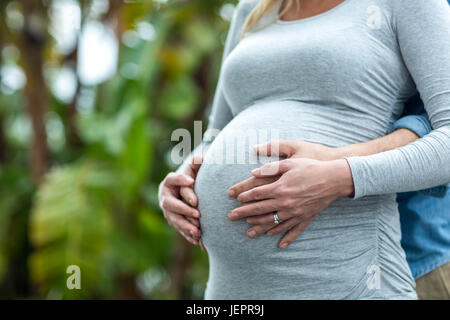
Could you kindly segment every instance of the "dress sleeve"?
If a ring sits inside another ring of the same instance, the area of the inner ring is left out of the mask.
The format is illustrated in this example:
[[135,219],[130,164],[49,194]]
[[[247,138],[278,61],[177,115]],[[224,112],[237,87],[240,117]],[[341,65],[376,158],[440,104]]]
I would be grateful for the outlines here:
[[240,41],[241,31],[247,17],[251,10],[251,3],[247,3],[246,1],[241,1],[238,5],[233,14],[229,30],[227,36],[224,48],[224,52],[222,57],[221,66],[218,83],[215,92],[210,115],[209,114],[208,126],[201,144],[195,148],[192,152],[183,162],[177,170],[178,173],[183,172],[186,166],[192,161],[192,157],[197,154],[203,154],[213,141],[217,134],[214,133],[221,130],[234,118],[230,107],[226,99],[222,88],[223,76],[223,69],[224,61]]
[[393,7],[393,24],[402,57],[416,85],[422,99],[433,129],[431,133],[420,139],[404,147],[371,156],[346,158],[351,169],[355,187],[355,198],[372,195],[414,191],[448,183],[450,179],[450,9],[446,0],[404,0],[390,2]]

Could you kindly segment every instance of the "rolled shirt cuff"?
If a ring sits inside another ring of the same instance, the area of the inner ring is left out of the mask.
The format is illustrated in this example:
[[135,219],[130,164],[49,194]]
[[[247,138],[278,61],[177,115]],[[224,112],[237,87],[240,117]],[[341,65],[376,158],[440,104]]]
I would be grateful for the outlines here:
[[417,115],[409,115],[399,119],[399,120],[395,122],[392,128],[392,132],[399,129],[407,129],[417,134],[421,138],[428,134],[433,130],[430,123],[425,116]]

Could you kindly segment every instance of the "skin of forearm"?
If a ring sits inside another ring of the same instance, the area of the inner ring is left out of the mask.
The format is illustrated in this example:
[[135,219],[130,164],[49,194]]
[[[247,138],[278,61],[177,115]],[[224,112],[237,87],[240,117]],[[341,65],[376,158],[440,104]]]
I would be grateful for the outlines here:
[[413,131],[406,129],[399,129],[387,135],[367,142],[355,144],[337,148],[334,149],[333,154],[334,159],[342,159],[347,157],[360,156],[366,156],[375,154],[395,149],[406,145],[413,142],[419,138]]

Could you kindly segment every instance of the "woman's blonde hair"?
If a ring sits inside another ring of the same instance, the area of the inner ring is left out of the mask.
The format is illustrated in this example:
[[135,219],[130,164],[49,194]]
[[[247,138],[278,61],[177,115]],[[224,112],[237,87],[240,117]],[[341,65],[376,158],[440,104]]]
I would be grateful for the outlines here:
[[[259,3],[252,11],[249,15],[244,24],[241,33],[241,39],[248,31],[258,31],[254,30],[258,23],[263,17],[266,14],[275,9],[278,4],[283,1],[283,0],[260,0]],[[284,0],[283,8],[279,13],[275,19],[268,24],[259,28],[259,30],[267,26],[275,21],[285,14],[291,6],[295,3],[298,11],[300,8],[300,0]]]

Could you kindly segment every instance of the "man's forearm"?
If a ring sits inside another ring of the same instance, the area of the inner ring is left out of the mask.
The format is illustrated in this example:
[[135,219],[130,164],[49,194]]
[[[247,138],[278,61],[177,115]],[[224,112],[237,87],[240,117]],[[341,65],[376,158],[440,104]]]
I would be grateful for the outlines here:
[[347,157],[362,156],[366,156],[375,154],[395,149],[406,145],[413,142],[419,138],[414,132],[407,129],[399,129],[383,137],[372,140],[364,143],[355,144],[333,149],[333,159],[342,159]]

